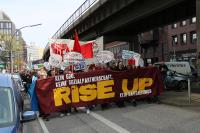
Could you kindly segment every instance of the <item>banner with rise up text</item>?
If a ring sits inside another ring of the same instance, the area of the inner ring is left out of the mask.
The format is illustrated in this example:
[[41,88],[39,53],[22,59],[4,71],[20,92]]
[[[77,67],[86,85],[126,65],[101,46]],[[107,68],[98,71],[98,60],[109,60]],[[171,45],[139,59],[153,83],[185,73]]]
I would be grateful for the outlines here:
[[43,112],[47,113],[58,112],[63,110],[67,110],[67,108],[76,107],[89,106],[89,105],[106,103],[113,102],[126,99],[140,99],[148,97],[156,96],[161,94],[163,90],[163,83],[159,69],[155,67],[150,67],[148,68],[139,68],[129,71],[118,72],[109,70],[98,70],[89,72],[75,73],[71,73],[63,75],[59,75],[54,77],[52,77],[45,79],[38,80],[36,86],[36,91],[39,101],[40,106]]

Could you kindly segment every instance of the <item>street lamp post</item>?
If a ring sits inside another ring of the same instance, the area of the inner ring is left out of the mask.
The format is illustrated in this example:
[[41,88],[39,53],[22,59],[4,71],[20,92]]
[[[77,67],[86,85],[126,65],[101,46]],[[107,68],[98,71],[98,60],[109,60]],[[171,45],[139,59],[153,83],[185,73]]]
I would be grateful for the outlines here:
[[173,42],[173,59],[171,60],[176,61],[176,42],[173,40],[172,44]]
[[13,54],[12,47],[12,43],[13,39],[17,32],[21,30],[21,29],[33,27],[43,25],[41,24],[36,24],[34,25],[30,25],[24,26],[20,28],[15,30],[14,34],[11,36],[10,45],[10,72],[13,73],[13,62],[12,58]]
[[28,64],[30,69],[32,65],[31,57],[32,53],[29,53],[29,58],[28,56],[29,61]]

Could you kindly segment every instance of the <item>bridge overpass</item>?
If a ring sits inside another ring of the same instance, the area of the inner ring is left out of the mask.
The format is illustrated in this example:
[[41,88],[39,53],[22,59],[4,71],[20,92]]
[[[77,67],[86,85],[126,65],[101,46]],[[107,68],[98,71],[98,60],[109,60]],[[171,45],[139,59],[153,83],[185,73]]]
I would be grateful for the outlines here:
[[[199,26],[199,18],[196,10],[199,10],[200,5],[196,3],[200,3],[199,0],[86,0],[75,12],[58,30],[53,36],[52,38],[62,39],[67,38],[73,38],[75,28],[78,33],[80,40],[90,40],[95,39],[99,37],[103,37],[103,44],[105,44],[114,41],[126,41],[131,44],[130,48],[137,51],[138,46],[137,39],[138,39],[137,34],[159,27],[161,27],[193,16],[197,16],[197,26]],[[49,49],[48,44],[45,49],[44,55],[44,59],[47,60],[49,56]],[[199,32],[197,29],[197,35],[199,38]]]

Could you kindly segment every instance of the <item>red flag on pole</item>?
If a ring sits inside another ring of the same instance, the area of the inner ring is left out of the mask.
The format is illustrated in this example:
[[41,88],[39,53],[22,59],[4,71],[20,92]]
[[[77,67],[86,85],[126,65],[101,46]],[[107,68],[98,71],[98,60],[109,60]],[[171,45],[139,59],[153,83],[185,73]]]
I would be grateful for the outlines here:
[[129,59],[128,60],[128,65],[135,65],[135,59],[133,58]]
[[74,42],[73,51],[76,52],[82,53],[81,52],[81,47],[79,41],[78,35],[76,31],[75,30],[74,38]]
[[90,43],[87,43],[83,45],[81,45],[81,53],[85,59],[89,58],[93,58],[93,42],[88,42]]

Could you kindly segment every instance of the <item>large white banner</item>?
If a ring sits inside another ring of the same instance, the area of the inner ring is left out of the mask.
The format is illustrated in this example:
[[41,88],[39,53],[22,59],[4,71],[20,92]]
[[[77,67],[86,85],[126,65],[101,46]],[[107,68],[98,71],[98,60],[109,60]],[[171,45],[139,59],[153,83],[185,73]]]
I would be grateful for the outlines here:
[[[73,49],[74,44],[74,40],[68,39],[49,39],[50,54],[50,58],[51,58],[49,63],[53,66],[55,67],[56,66],[64,67],[64,68],[70,65],[72,63],[70,63],[66,61],[70,61],[65,57],[69,55],[67,53],[71,52]],[[80,45],[83,46],[84,46],[89,43],[93,42],[95,41],[79,41]],[[61,62],[60,62],[60,57],[59,59],[59,60],[57,60],[58,58],[57,59],[58,56],[55,57],[55,55],[59,55],[59,57],[61,56]],[[59,63],[61,65],[55,64],[59,62]]]

